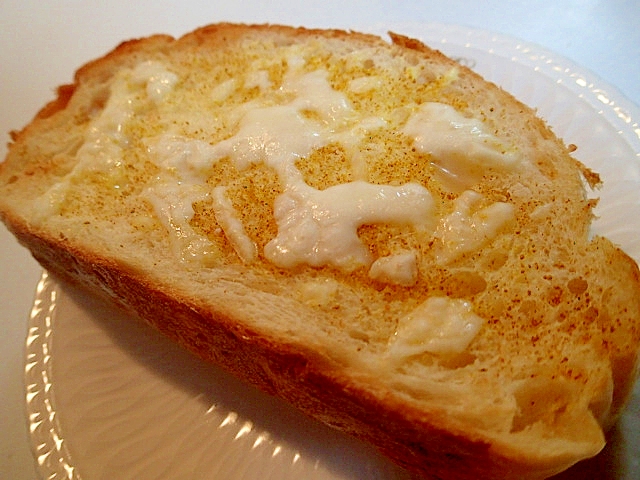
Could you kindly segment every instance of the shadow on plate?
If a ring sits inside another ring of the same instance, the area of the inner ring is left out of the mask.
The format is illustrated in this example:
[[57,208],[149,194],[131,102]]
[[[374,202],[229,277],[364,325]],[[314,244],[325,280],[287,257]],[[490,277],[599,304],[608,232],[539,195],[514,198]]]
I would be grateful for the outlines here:
[[204,412],[212,406],[224,417],[229,413],[238,417],[237,424],[249,420],[256,432],[266,432],[274,445],[281,445],[313,464],[321,465],[333,478],[345,480],[378,479],[409,480],[413,477],[381,455],[370,446],[306,416],[281,400],[266,394],[234,377],[216,366],[201,360],[173,342],[139,319],[124,313],[115,306],[55,278],[63,293],[99,330],[109,337],[122,353],[157,377],[202,403]]

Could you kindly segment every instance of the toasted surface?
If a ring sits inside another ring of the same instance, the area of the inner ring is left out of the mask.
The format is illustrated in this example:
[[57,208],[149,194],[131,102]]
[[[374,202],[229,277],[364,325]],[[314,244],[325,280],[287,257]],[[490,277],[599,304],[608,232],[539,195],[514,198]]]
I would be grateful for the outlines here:
[[46,268],[107,294],[188,348],[319,419],[375,444],[398,463],[425,475],[462,478],[544,478],[596,453],[604,446],[604,432],[619,415],[637,374],[640,337],[640,277],[636,263],[604,238],[588,236],[593,206],[585,187],[598,185],[599,177],[579,163],[532,110],[467,69],[414,40],[392,34],[392,42],[356,33],[223,24],[209,26],[177,39],[162,35],[131,41],[77,71],[75,79],[21,131],[14,133],[6,161],[0,167],[0,217]]

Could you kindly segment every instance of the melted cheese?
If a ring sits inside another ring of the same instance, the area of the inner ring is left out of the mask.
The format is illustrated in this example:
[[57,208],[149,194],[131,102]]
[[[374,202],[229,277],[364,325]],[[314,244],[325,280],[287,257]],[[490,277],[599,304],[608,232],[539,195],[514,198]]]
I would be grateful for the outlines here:
[[402,286],[411,286],[415,284],[418,278],[418,274],[417,257],[415,252],[407,252],[405,253],[397,254],[379,258],[373,262],[368,273],[370,278],[385,283],[394,284]]
[[[257,247],[248,237],[223,185],[212,190],[205,185],[212,164],[229,157],[240,171],[260,162],[277,172],[283,191],[273,207],[278,234],[264,247],[264,258],[278,266],[288,268],[301,264],[316,266],[328,265],[347,271],[360,267],[371,267],[369,275],[376,280],[406,286],[413,285],[417,279],[416,252],[375,259],[357,236],[357,229],[364,224],[392,223],[435,232],[442,246],[439,258],[443,263],[480,246],[495,236],[513,216],[510,205],[498,203],[478,210],[473,194],[461,194],[454,212],[438,222],[431,193],[423,186],[411,183],[399,186],[366,183],[366,166],[356,155],[362,139],[374,130],[388,127],[387,121],[379,117],[366,117],[355,111],[345,94],[333,88],[324,69],[303,73],[293,58],[280,88],[272,87],[267,70],[259,70],[247,77],[243,87],[264,90],[267,97],[230,109],[226,114],[237,123],[231,135],[217,144],[181,137],[168,132],[148,142],[148,157],[160,170],[156,183],[143,193],[164,225],[172,234],[174,248],[184,258],[195,258],[214,247],[205,237],[200,236],[189,226],[194,214],[193,203],[207,199],[212,201],[218,223],[240,258],[249,263],[257,258]],[[116,183],[124,149],[128,144],[125,125],[147,101],[159,106],[179,82],[179,78],[158,62],[143,62],[134,69],[122,72],[113,83],[105,108],[92,122],[83,146],[79,150],[77,167],[42,199],[50,211],[60,207],[73,177],[91,169]],[[432,156],[435,164],[453,181],[467,185],[485,168],[511,168],[518,160],[513,154],[502,152],[499,143],[477,120],[465,118],[449,106],[427,102],[410,116],[401,131],[412,137],[416,149]],[[317,191],[305,182],[295,163],[332,142],[339,143],[354,160],[352,169],[358,180]],[[212,100],[224,101],[238,89],[238,82],[233,79],[220,84],[212,93]],[[361,77],[348,85],[352,92],[365,93],[377,85],[378,77]]]
[[163,101],[166,95],[173,90],[178,80],[178,76],[169,71],[160,63],[152,61],[147,61],[138,65],[133,72],[131,79],[134,83],[145,85],[147,97],[151,99],[157,104]]
[[262,90],[266,90],[272,86],[272,84],[270,80],[268,71],[264,70],[257,70],[250,73],[244,84],[245,88],[258,88]]
[[308,281],[299,286],[298,291],[302,300],[308,305],[316,307],[328,307],[336,304],[337,296],[342,285],[336,280],[329,278],[320,278]]
[[243,225],[235,209],[226,194],[226,187],[221,186],[214,188],[212,195],[214,204],[214,212],[217,220],[238,256],[246,263],[250,263],[256,260],[257,256],[257,247],[246,233]]
[[121,71],[111,84],[108,99],[102,111],[90,123],[83,143],[76,154],[76,163],[72,171],[35,202],[36,218],[43,218],[59,212],[74,178],[93,173],[99,173],[106,184],[118,188],[118,179],[123,176],[121,170],[124,166],[122,161],[123,150],[130,143],[124,128],[141,106],[136,100],[141,90],[149,101],[159,104],[174,87],[178,80],[178,76],[167,70],[161,63],[149,61],[141,63],[133,69]]
[[147,148],[150,160],[159,167],[164,175],[171,175],[178,181],[189,184],[204,184],[206,180],[207,170],[210,166],[209,159],[212,155],[212,147],[209,143],[199,140],[188,139],[170,134],[165,134],[149,144]]
[[[379,128],[385,124],[382,119],[370,118],[358,119],[345,96],[331,87],[323,70],[287,78],[279,90],[288,101],[283,104],[246,107],[235,134],[213,146],[202,142],[167,136],[160,139],[155,150],[162,152],[156,164],[186,180],[224,157],[231,158],[238,169],[243,170],[254,164],[263,163],[276,171],[285,191],[276,201],[274,212],[279,234],[264,248],[265,257],[277,266],[288,268],[301,264],[317,266],[330,265],[348,271],[361,266],[368,266],[374,260],[357,235],[357,227],[370,223],[389,223],[413,225],[418,228],[434,228],[433,199],[425,188],[416,184],[400,186],[376,185],[360,181],[330,187],[321,191],[306,185],[294,162],[309,155],[312,151],[337,139],[354,143],[370,129]],[[247,244],[237,228],[223,228],[234,246]]]
[[142,192],[142,197],[150,203],[157,217],[170,234],[170,244],[175,256],[185,261],[200,261],[206,263],[214,246],[206,237],[200,235],[191,227],[190,222],[194,215],[193,204],[206,199],[211,194],[205,185],[205,178],[200,161],[207,152],[208,144],[200,141],[187,141],[167,134],[147,147],[149,154],[148,159],[161,169],[155,183]]
[[431,297],[411,312],[400,319],[395,333],[389,343],[386,355],[393,363],[402,362],[410,357],[427,353],[442,355],[458,354],[464,352],[482,327],[484,320],[473,312],[471,304],[463,299],[452,299],[445,297]]
[[509,226],[515,219],[515,210],[512,204],[500,202],[496,202],[484,207],[481,206],[484,201],[483,195],[471,190],[467,190],[458,197],[454,204],[454,211],[441,219],[435,235],[439,242],[437,249],[437,261],[441,264],[446,264],[458,258],[463,254],[475,251],[498,236],[501,231]]
[[280,89],[281,93],[292,100],[286,103],[270,106],[252,105],[243,107],[246,112],[240,120],[237,133],[215,146],[209,161],[214,161],[228,156],[233,158],[238,169],[242,170],[254,164],[263,162],[278,172],[283,183],[298,179],[299,173],[294,165],[296,160],[307,156],[314,150],[331,142],[333,133],[345,127],[347,120],[354,112],[345,96],[331,87],[326,78],[326,72],[316,71],[304,75],[288,78]]
[[213,246],[209,240],[195,232],[189,222],[194,213],[193,204],[207,195],[206,190],[195,186],[186,188],[174,179],[169,178],[158,182],[141,194],[152,206],[157,217],[170,234],[169,240],[174,256],[184,261],[191,262],[206,263],[211,258]]
[[220,103],[224,101],[233,94],[237,87],[237,81],[233,78],[232,78],[216,86],[213,90],[211,94],[211,99],[216,102]]
[[362,76],[364,77],[355,78],[349,82],[348,88],[351,92],[359,94],[366,93],[370,91],[382,87],[382,81],[379,77],[369,76]]
[[384,223],[409,224],[418,226],[431,224],[433,220],[433,203],[430,193],[423,187],[416,184],[407,184],[400,187],[375,185],[361,181],[337,185],[321,191],[300,183],[289,189],[276,200],[274,213],[278,227],[278,235],[264,247],[265,257],[278,266],[288,268],[304,263],[314,266],[330,265],[348,271],[363,266],[370,265],[373,260],[367,248],[357,236],[357,228],[363,224]]
[[502,144],[495,136],[488,132],[486,126],[478,119],[464,117],[451,106],[440,103],[430,102],[421,105],[417,111],[412,114],[401,131],[411,137],[417,150],[422,153],[430,155],[442,181],[453,190],[458,191],[468,188],[477,182],[488,169],[497,169],[502,170],[515,168],[521,159]]

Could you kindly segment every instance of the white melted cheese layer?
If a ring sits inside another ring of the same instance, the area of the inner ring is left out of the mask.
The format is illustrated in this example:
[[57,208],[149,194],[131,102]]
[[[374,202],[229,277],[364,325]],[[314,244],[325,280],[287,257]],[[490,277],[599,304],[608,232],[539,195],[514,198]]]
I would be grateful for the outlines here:
[[[345,95],[331,88],[325,71],[319,70],[310,73],[289,76],[279,91],[290,102],[274,105],[244,105],[235,135],[214,145],[167,135],[161,137],[153,150],[161,152],[154,162],[174,174],[179,181],[197,179],[204,182],[201,172],[223,158],[231,158],[240,171],[263,162],[277,173],[285,191],[275,200],[274,215],[278,228],[277,236],[265,246],[264,253],[267,260],[280,267],[289,268],[302,264],[317,266],[329,265],[347,271],[371,264],[374,260],[357,235],[357,230],[361,225],[375,223],[403,224],[433,230],[436,224],[432,196],[428,190],[416,183],[399,186],[379,185],[358,181],[318,190],[305,183],[295,161],[309,156],[313,151],[338,139],[355,143],[370,130],[384,126],[384,119],[358,118]],[[248,237],[242,235],[240,228],[229,229],[230,222],[223,222],[222,228],[238,252],[247,250]],[[231,218],[228,204],[221,212],[226,212],[225,218]],[[255,258],[254,255],[238,254],[242,258]]]
[[394,284],[407,287],[414,285],[417,281],[419,276],[417,261],[417,254],[411,250],[410,252],[402,253],[381,257],[374,261],[369,271],[369,277],[375,280],[383,283]]
[[409,118],[402,131],[413,139],[414,145],[419,152],[430,155],[434,166],[440,174],[440,179],[452,190],[460,191],[470,187],[479,180],[488,169],[501,170],[516,168],[520,160],[519,156],[505,148],[495,136],[491,134],[480,120],[466,117],[447,104],[428,102],[421,105]]
[[420,185],[412,183],[401,186],[375,185],[361,181],[331,186],[323,191],[314,189],[303,183],[299,183],[289,188],[276,200],[274,213],[278,228],[278,235],[264,247],[265,257],[282,268],[290,268],[302,263],[317,266],[329,265],[348,271],[363,266],[369,266],[373,261],[372,256],[357,234],[358,227],[365,224],[386,223],[399,223],[430,226],[433,215],[433,201],[428,191]]
[[[252,103],[237,107],[230,118],[239,118],[234,134],[215,145],[166,133],[149,143],[149,157],[161,170],[156,183],[143,193],[170,234],[175,253],[183,259],[204,260],[213,245],[190,226],[195,202],[210,199],[218,222],[240,259],[249,264],[260,254],[246,231],[222,184],[212,190],[206,184],[207,172],[219,159],[230,158],[240,170],[262,163],[276,171],[284,191],[275,202],[274,213],[278,233],[265,247],[264,254],[268,261],[286,269],[298,265],[331,266],[347,271],[363,266],[370,267],[371,279],[409,287],[417,281],[417,260],[415,251],[374,259],[356,233],[363,224],[393,223],[434,232],[440,244],[439,262],[445,263],[479,247],[497,235],[514,218],[513,206],[500,202],[478,209],[482,196],[468,189],[457,200],[453,214],[436,219],[433,197],[425,187],[414,183],[397,186],[376,185],[359,180],[318,190],[305,183],[295,163],[331,142],[339,142],[353,150],[370,131],[388,126],[384,118],[364,118],[355,111],[344,94],[332,88],[323,69],[308,73],[290,73],[278,91],[279,103]],[[132,70],[123,72],[113,83],[105,109],[91,123],[75,169],[40,199],[44,215],[57,212],[73,179],[89,171],[115,175],[128,142],[123,127],[136,113],[141,89],[151,103],[160,104],[180,80],[159,63],[145,62]],[[503,148],[478,120],[465,118],[450,106],[429,102],[419,107],[400,131],[412,138],[417,150],[428,155],[455,189],[466,189],[487,169],[511,169],[520,159]],[[401,359],[422,353],[455,354],[467,349],[483,322],[465,301],[433,297],[401,320],[387,355]],[[216,88],[213,98],[223,102],[239,86],[233,79]],[[375,87],[375,81],[363,80],[350,84],[353,91],[366,91]],[[264,73],[249,80],[259,89],[269,89],[268,77]]]
[[504,202],[495,202],[486,206],[482,206],[485,200],[482,195],[472,190],[465,190],[454,202],[454,211],[440,219],[439,224],[434,235],[437,240],[436,247],[436,259],[439,264],[443,265],[451,262],[463,255],[477,250],[497,237],[499,233],[515,221],[515,207],[511,204]]
[[189,188],[169,177],[165,177],[153,186],[145,190],[142,195],[152,206],[157,217],[170,235],[169,239],[172,251],[175,257],[183,261],[193,261],[202,263],[211,249],[211,243],[204,237],[196,233],[189,223],[194,214],[193,204],[207,196],[207,191],[201,187],[193,186]]
[[110,86],[109,98],[104,108],[97,117],[92,120],[88,128],[83,143],[76,154],[76,164],[69,173],[34,202],[34,218],[44,220],[49,216],[58,213],[74,180],[88,173],[98,173],[103,176],[105,183],[110,183],[117,187],[121,172],[123,151],[130,142],[124,132],[124,127],[136,113],[135,92],[141,88],[145,90],[148,98],[158,105],[174,87],[178,80],[178,76],[167,70],[160,62],[148,61],[139,64],[134,69],[121,71]]
[[213,199],[214,213],[218,222],[228,238],[238,256],[247,264],[251,263],[257,259],[258,254],[256,245],[247,234],[237,212],[235,210],[231,201],[226,194],[226,187],[222,186],[214,187],[212,195]]
[[400,363],[410,357],[426,353],[442,355],[452,355],[464,352],[484,324],[484,320],[473,312],[471,303],[461,299],[453,299],[446,297],[431,297],[412,311],[400,319],[395,333],[389,343],[386,354],[391,363]]

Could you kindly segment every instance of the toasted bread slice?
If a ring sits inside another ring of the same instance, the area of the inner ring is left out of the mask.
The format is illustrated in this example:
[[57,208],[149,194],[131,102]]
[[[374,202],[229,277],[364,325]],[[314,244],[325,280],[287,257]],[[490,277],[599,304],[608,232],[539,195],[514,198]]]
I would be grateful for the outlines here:
[[393,34],[391,42],[369,35],[339,31],[219,24],[199,29],[178,39],[162,35],[128,42],[78,70],[75,79],[21,131],[14,132],[6,161],[0,166],[0,217],[46,269],[110,297],[201,357],[217,363],[265,391],[285,399],[309,415],[370,442],[402,466],[431,478],[545,478],[599,452],[605,444],[605,432],[622,410],[637,374],[640,339],[640,282],[637,264],[608,240],[588,234],[595,202],[586,193],[600,182],[529,108],[471,71],[417,41]]

